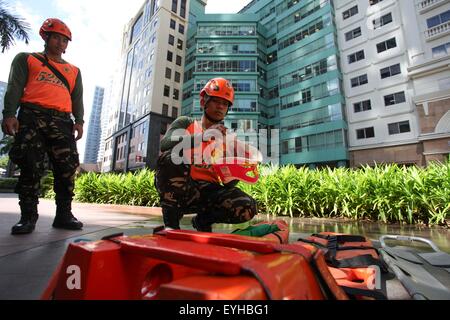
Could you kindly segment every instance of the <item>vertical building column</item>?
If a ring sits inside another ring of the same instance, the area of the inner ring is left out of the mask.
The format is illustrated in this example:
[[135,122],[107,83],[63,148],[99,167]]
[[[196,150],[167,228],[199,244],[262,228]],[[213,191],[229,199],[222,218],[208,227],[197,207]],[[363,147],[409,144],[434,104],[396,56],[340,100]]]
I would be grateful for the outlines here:
[[408,49],[408,53],[409,65],[414,65],[423,62],[425,59],[425,55],[424,46],[422,42],[424,30],[421,30],[418,17],[417,18],[418,13],[415,1],[409,0],[411,1],[397,1],[400,13],[400,15],[402,18],[401,24],[403,25],[402,32],[405,41],[405,45]]

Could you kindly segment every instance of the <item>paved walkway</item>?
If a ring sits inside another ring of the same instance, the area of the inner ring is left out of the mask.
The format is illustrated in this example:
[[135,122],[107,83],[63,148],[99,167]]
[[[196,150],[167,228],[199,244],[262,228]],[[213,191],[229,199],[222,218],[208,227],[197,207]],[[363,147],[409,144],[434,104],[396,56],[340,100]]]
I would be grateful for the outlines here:
[[[61,259],[65,252],[68,244],[78,239],[98,240],[104,236],[121,232],[126,235],[150,233],[154,227],[162,225],[161,208],[152,208],[125,206],[84,204],[80,203],[73,203],[73,214],[85,224],[83,230],[77,231],[60,230],[51,227],[56,208],[54,201],[40,199],[39,208],[40,216],[34,232],[27,235],[10,235],[11,227],[19,220],[20,210],[16,194],[0,194],[0,300],[20,299],[38,299],[45,288],[57,264]],[[182,222],[188,228],[189,221],[187,216]]]

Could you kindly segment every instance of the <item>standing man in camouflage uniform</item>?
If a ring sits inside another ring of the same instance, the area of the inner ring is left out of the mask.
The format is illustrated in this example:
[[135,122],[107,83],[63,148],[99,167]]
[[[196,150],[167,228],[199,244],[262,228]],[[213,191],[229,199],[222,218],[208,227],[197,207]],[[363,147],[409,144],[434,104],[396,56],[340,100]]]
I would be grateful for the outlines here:
[[[237,179],[224,185],[220,180],[210,165],[196,161],[179,163],[175,158],[179,156],[178,151],[174,152],[176,146],[187,140],[191,150],[183,149],[183,153],[190,153],[202,156],[202,152],[210,143],[206,137],[213,129],[225,137],[227,129],[222,123],[234,101],[234,89],[228,80],[221,78],[216,78],[210,80],[200,92],[200,104],[203,111],[201,122],[185,116],[180,117],[174,121],[161,142],[161,154],[158,160],[155,181],[156,187],[159,193],[165,227],[173,229],[180,229],[179,221],[185,213],[197,212],[192,221],[194,228],[200,231],[211,232],[213,223],[226,223],[237,224],[250,220],[257,212],[256,201],[237,187]],[[185,159],[192,159],[190,155],[183,154]],[[195,149],[199,149],[200,153],[196,153]]]
[[[40,180],[45,172],[44,161],[45,153],[47,153],[51,163],[54,176],[54,189],[56,196],[56,214],[52,227],[73,230],[81,229],[84,225],[72,215],[71,208],[76,170],[79,165],[79,157],[75,142],[83,136],[83,90],[80,70],[62,59],[62,55],[65,51],[72,36],[68,27],[61,20],[50,18],[45,21],[40,29],[40,35],[45,42],[45,50],[41,53],[19,53],[14,59],[12,63],[5,100],[3,113],[2,130],[15,138],[9,157],[20,169],[20,176],[15,191],[19,196],[19,204],[21,211],[20,221],[12,227],[11,234],[25,234],[33,232],[38,216],[37,206],[40,189]],[[72,120],[71,114],[75,117],[75,124]],[[20,105],[17,119],[16,112]]]

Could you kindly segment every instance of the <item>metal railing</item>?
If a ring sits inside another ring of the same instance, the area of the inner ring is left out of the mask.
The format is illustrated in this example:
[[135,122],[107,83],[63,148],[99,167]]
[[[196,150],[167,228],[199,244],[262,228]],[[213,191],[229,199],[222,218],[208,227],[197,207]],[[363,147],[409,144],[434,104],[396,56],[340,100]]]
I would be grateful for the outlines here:
[[418,9],[419,13],[423,15],[424,14],[428,12],[446,4],[450,3],[450,0],[421,0],[416,3],[417,11]]
[[444,23],[431,28],[426,30],[425,32],[425,36],[428,40],[429,39],[445,34],[444,33],[450,32],[450,21],[448,21]]
[[432,6],[441,2],[445,2],[447,0],[423,0],[418,3],[419,10],[423,10],[428,8]]

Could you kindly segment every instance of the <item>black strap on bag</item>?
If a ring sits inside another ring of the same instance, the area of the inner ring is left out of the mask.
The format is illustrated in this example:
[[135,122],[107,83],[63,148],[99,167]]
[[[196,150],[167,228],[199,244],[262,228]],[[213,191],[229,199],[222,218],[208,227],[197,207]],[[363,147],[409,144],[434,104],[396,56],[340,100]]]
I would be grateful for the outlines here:
[[343,286],[340,287],[352,298],[356,296],[362,296],[372,298],[376,300],[386,300],[388,299],[386,295],[383,291],[379,290],[368,290]]
[[338,260],[334,256],[330,255],[326,255],[327,260],[333,267],[340,268],[348,268],[363,267],[367,267],[375,265],[379,267],[382,272],[387,272],[387,268],[384,264],[382,260],[373,258],[373,256],[369,254],[365,255],[362,255],[351,258],[349,258]]
[[348,242],[365,242],[368,240],[364,237],[359,235],[339,235],[321,234],[313,234],[312,236],[318,237],[324,239],[334,241],[339,243]]
[[384,262],[380,258],[376,259],[370,254],[366,254],[349,258],[337,260],[336,258],[337,254],[337,251],[346,250],[374,250],[380,257],[378,250],[371,246],[351,246],[343,247],[339,246],[339,243],[360,242],[366,242],[367,240],[365,237],[356,235],[325,235],[315,234],[314,236],[320,237],[328,240],[327,251],[326,256],[327,260],[334,266],[338,268],[366,267],[373,265],[379,266],[382,272],[387,272],[387,267]]
[[31,53],[31,55],[43,63],[43,67],[44,66],[48,67],[61,82],[62,82],[69,92],[70,94],[70,87],[69,83],[62,73],[49,63],[47,59],[41,56],[36,53]]
[[339,243],[360,242],[366,242],[367,240],[365,237],[357,235],[333,235],[313,234],[312,236],[324,239],[328,241],[326,246],[312,240],[299,238],[298,241],[309,243],[327,250],[326,251],[325,256],[327,262],[332,266],[338,268],[344,268],[367,267],[372,265],[376,265],[380,268],[382,272],[387,272],[387,265],[380,259],[376,259],[370,254],[365,254],[351,258],[337,260],[336,257],[338,251],[347,250],[374,250],[378,253],[377,249],[371,246],[351,246],[343,247],[339,245]]

